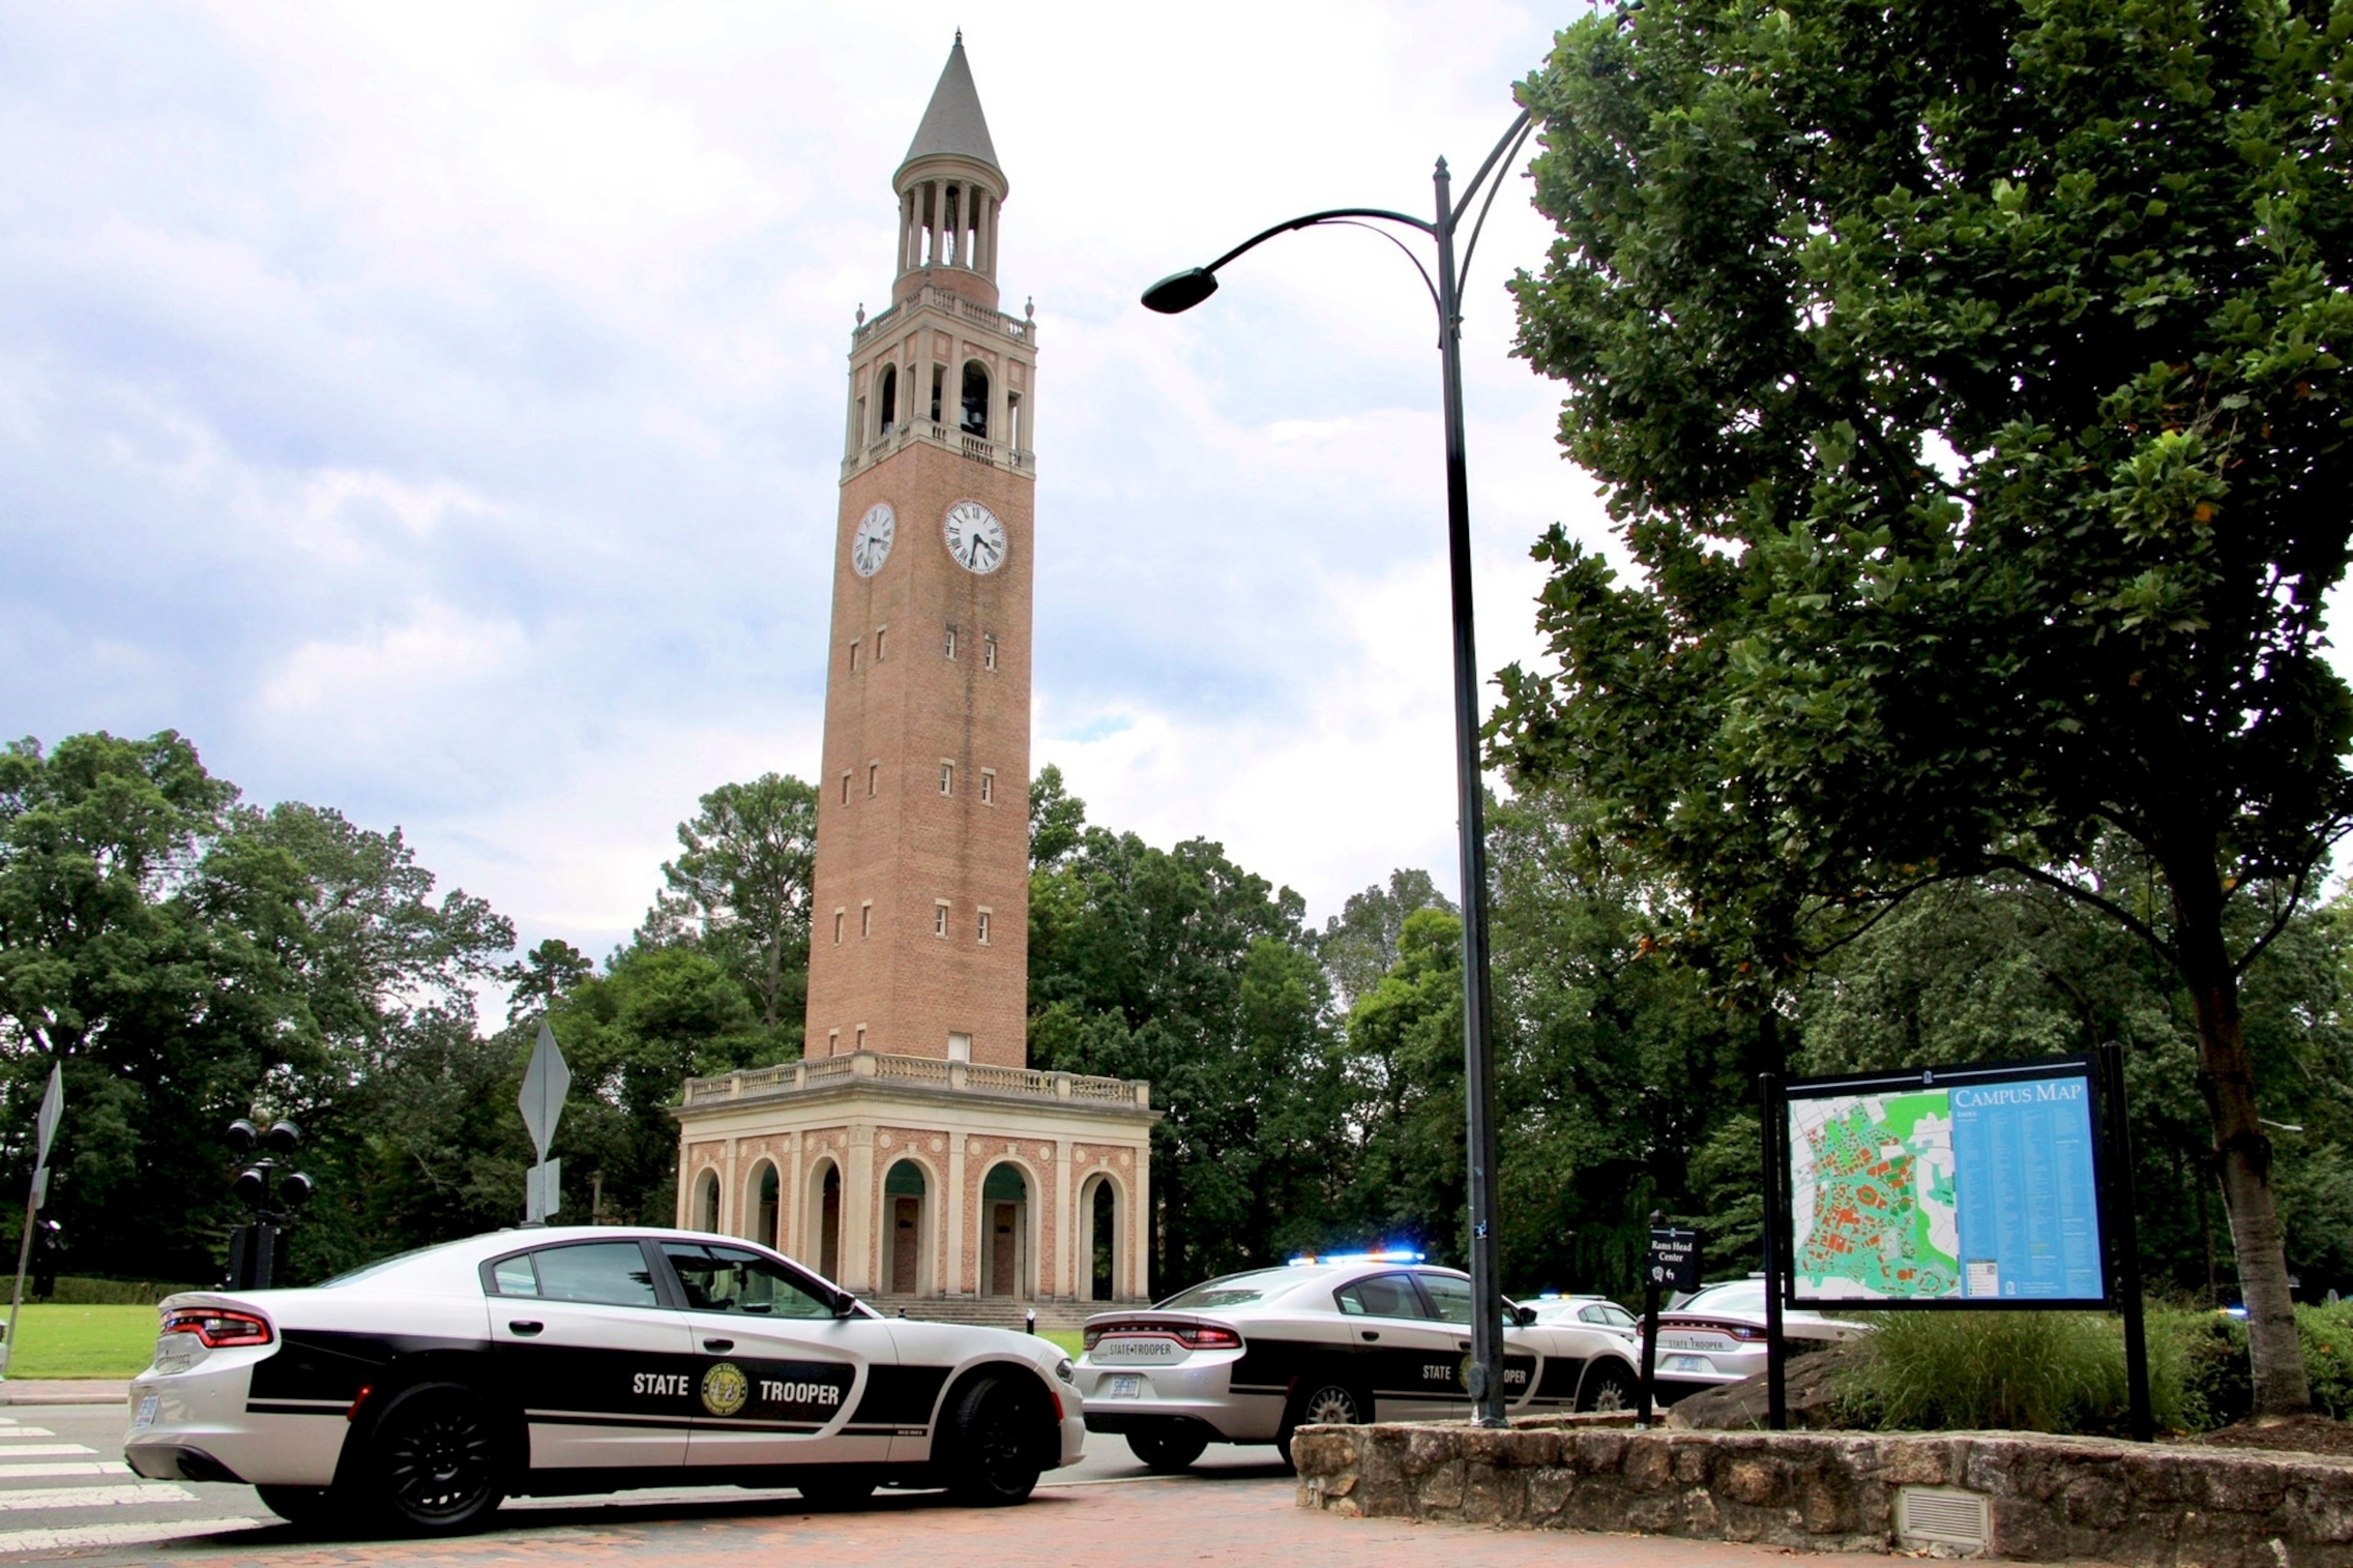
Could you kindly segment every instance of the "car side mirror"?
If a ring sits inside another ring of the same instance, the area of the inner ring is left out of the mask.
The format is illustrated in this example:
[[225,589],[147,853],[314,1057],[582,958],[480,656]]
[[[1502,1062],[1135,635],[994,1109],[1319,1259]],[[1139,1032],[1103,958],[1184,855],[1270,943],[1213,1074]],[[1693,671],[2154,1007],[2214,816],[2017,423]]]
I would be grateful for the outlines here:
[[854,1316],[858,1306],[858,1299],[854,1294],[843,1293],[834,1298],[832,1308],[833,1316],[838,1319]]
[[1534,1307],[1521,1306],[1514,1309],[1514,1319],[1518,1327],[1534,1327],[1537,1321],[1537,1312]]

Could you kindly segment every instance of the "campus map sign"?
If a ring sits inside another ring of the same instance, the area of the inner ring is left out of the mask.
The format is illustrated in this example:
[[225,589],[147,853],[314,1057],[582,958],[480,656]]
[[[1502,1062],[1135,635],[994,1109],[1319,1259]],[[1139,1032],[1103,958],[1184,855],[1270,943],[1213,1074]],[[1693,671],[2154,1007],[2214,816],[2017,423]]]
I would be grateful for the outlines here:
[[1914,1305],[2096,1306],[2107,1298],[2093,1103],[2097,1081],[2089,1060],[2061,1058],[2034,1064],[1950,1068],[1794,1082],[1786,1087],[1790,1300],[1802,1304],[1888,1307]]

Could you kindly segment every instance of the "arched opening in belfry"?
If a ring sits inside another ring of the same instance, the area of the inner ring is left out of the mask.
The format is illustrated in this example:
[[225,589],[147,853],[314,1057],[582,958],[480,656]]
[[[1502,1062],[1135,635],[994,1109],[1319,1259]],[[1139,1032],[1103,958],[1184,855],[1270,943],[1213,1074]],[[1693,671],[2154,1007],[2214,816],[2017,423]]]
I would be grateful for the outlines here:
[[1028,1190],[1022,1171],[1009,1163],[1000,1163],[987,1172],[982,1192],[983,1263],[982,1293],[991,1297],[1014,1297],[1027,1294],[1028,1255]]
[[841,1200],[841,1181],[838,1165],[827,1159],[812,1175],[809,1223],[802,1243],[802,1262],[813,1264],[818,1273],[828,1279],[839,1279],[841,1258],[839,1247]]
[[697,1180],[694,1210],[694,1226],[705,1232],[716,1233],[720,1227],[720,1195],[719,1178],[715,1171],[706,1170]]
[[911,1160],[901,1160],[892,1166],[885,1178],[885,1212],[887,1271],[884,1288],[892,1294],[921,1293],[928,1229],[925,1212],[926,1184],[922,1168]]
[[965,433],[986,438],[988,432],[989,382],[987,368],[979,361],[968,361],[964,368],[962,382],[962,429]]
[[895,366],[887,365],[881,369],[878,386],[877,398],[880,421],[879,433],[884,435],[892,433],[895,427],[897,417],[897,377]]
[[754,1183],[752,1208],[753,1224],[749,1238],[772,1248],[779,1246],[780,1212],[780,1184],[776,1168],[772,1161],[762,1160]]
[[1082,1201],[1082,1214],[1088,1226],[1084,1252],[1089,1266],[1087,1300],[1110,1301],[1115,1298],[1117,1283],[1118,1232],[1118,1192],[1113,1181],[1106,1176],[1096,1176]]

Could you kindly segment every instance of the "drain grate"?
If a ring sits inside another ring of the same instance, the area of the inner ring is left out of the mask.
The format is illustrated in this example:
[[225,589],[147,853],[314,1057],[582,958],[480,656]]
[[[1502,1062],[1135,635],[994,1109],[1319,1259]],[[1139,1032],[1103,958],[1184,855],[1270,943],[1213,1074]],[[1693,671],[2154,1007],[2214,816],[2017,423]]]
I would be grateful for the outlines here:
[[1969,1551],[1982,1551],[1989,1544],[1989,1504],[1987,1496],[1956,1488],[1905,1486],[1898,1488],[1895,1502],[1895,1532],[1905,1545],[1944,1545]]

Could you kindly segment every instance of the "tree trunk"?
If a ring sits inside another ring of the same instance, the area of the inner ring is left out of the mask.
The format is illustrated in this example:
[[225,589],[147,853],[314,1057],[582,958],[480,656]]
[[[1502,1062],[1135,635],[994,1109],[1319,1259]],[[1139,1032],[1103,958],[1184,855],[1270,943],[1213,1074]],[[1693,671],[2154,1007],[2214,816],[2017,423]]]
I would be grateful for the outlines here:
[[2271,1173],[2271,1147],[2258,1118],[2239,1001],[2238,978],[2230,962],[2221,927],[2221,891],[2217,883],[2213,854],[2210,853],[2165,865],[2177,916],[2175,940],[2182,974],[2190,992],[2200,1036],[2200,1087],[2209,1107],[2215,1169],[2224,1201],[2249,1331],[2253,1414],[2301,1414],[2311,1408],[2309,1383],[2297,1330]]

